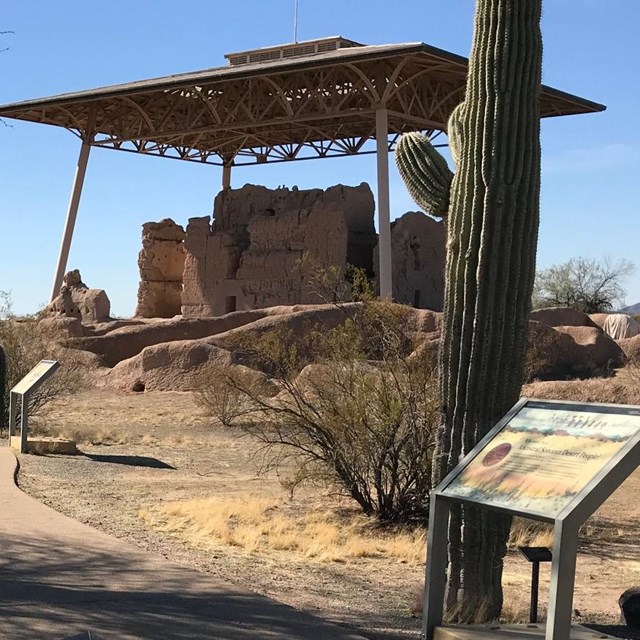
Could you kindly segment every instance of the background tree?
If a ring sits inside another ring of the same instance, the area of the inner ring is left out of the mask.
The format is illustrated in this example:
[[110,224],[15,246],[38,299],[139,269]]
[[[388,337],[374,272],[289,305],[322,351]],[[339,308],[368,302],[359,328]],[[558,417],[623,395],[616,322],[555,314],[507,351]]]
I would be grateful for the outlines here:
[[[440,359],[440,392],[442,407],[442,426],[437,435],[433,479],[438,482],[487,433],[519,398],[522,382],[528,317],[531,309],[539,218],[540,167],[540,130],[539,103],[542,61],[541,0],[477,0],[473,41],[464,102],[453,111],[448,124],[449,143],[457,170],[452,182],[444,162],[427,140],[411,133],[397,146],[397,164],[412,195],[433,213],[447,213],[448,242],[443,336]],[[479,508],[453,508],[449,528],[449,553],[447,607],[450,617],[464,622],[498,617],[502,607],[502,571],[511,518]]]
[[574,308],[585,313],[595,313],[608,312],[618,309],[623,305],[626,293],[624,282],[636,269],[630,261],[624,260],[613,261],[607,258],[601,260],[577,257],[563,263],[537,272],[534,286],[533,299],[534,308],[557,306]]

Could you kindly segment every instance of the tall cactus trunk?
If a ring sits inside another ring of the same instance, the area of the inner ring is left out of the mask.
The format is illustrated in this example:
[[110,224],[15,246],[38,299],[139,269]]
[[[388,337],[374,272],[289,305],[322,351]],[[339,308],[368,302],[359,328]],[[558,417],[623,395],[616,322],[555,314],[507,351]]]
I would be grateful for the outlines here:
[[[448,246],[443,337],[441,353],[441,391],[443,426],[438,435],[434,465],[435,480],[439,482],[520,397],[527,326],[534,277],[539,213],[540,171],[540,134],[539,103],[542,59],[541,0],[477,0],[474,39],[464,104],[455,110],[449,130],[451,145],[458,164],[452,185],[448,225]],[[448,611],[461,622],[498,617],[502,604],[502,567],[510,525],[509,517],[467,506],[453,513],[450,524]]]
[[6,354],[1,344],[0,346],[0,433],[3,432],[7,423],[7,417],[6,413],[7,409],[6,402],[6,379],[7,373]]

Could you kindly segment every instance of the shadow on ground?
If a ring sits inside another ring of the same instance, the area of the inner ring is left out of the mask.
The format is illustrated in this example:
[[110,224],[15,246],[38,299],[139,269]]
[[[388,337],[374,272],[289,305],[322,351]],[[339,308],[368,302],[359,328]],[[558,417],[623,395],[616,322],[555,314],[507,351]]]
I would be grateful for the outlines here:
[[[0,533],[0,545],[3,550],[0,560],[0,637],[15,640],[34,638],[61,640],[90,630],[105,640],[144,638],[190,639],[207,637],[222,640],[276,639],[343,640],[354,637],[348,632],[261,596],[243,593],[200,574],[127,547],[121,555],[92,546],[93,540],[64,548],[58,539],[19,540]],[[110,544],[105,535],[101,541]]]
[[152,457],[131,455],[118,455],[96,454],[90,454],[82,453],[83,456],[96,462],[117,464],[129,466],[140,467],[175,470],[176,468],[158,459]]
[[588,624],[584,624],[584,626],[598,632],[610,635],[618,638],[622,638],[626,640],[640,640],[640,629],[630,629],[629,627],[621,625],[608,625]]

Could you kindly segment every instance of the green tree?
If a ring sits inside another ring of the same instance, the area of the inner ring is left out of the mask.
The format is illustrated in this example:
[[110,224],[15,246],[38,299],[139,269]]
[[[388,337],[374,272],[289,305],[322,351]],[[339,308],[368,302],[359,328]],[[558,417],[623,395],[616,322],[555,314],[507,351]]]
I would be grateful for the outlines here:
[[581,257],[575,257],[562,264],[552,266],[536,273],[533,295],[533,308],[540,308],[556,306],[573,308],[586,313],[597,313],[613,311],[623,305],[626,293],[624,282],[636,269],[630,261],[624,260],[613,261],[607,258],[600,260]]
[[[440,361],[442,425],[437,435],[433,477],[437,483],[490,430],[519,397],[522,384],[527,325],[534,279],[539,212],[540,174],[540,128],[539,107],[542,59],[541,0],[477,0],[473,43],[464,102],[453,111],[448,124],[449,144],[457,168],[453,179],[432,145],[414,133],[402,138],[396,152],[396,161],[411,194],[432,212],[447,215],[448,245],[443,333]],[[464,622],[498,617],[502,608],[502,571],[511,518],[474,507],[452,508],[449,535],[447,608],[450,616]]]

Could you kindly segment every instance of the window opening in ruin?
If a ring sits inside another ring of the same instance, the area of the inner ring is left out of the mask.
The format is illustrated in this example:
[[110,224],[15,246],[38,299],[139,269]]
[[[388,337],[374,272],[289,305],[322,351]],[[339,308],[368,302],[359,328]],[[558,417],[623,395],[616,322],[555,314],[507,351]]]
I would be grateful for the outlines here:
[[414,271],[419,271],[422,266],[420,255],[420,249],[421,245],[420,240],[417,236],[414,236],[409,244],[413,257],[413,265]]
[[419,290],[415,290],[414,293],[413,307],[418,308],[420,308],[420,303],[421,291]]
[[225,313],[227,313],[236,312],[237,302],[236,296],[227,296],[225,299]]

